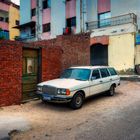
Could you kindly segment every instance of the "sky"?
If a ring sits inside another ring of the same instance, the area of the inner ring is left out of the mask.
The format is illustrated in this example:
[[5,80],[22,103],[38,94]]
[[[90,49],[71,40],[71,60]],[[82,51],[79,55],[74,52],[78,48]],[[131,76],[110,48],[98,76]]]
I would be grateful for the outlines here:
[[20,1],[21,0],[10,0],[13,2],[19,5]]

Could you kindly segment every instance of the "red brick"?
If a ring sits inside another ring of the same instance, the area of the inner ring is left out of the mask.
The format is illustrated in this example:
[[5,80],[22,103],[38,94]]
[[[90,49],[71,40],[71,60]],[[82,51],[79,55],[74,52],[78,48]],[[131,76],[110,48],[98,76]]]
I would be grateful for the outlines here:
[[55,39],[49,40],[40,41],[31,43],[25,43],[9,41],[0,41],[0,106],[12,105],[13,104],[18,104],[21,102],[22,92],[22,54],[23,46],[25,46],[29,48],[35,48],[33,49],[41,48],[42,50],[42,62],[41,66],[42,78],[41,76],[42,81],[50,80],[58,77],[63,70],[69,67],[74,66],[85,65],[89,65],[90,63],[90,35],[88,34],[81,34],[77,35],[60,36]]

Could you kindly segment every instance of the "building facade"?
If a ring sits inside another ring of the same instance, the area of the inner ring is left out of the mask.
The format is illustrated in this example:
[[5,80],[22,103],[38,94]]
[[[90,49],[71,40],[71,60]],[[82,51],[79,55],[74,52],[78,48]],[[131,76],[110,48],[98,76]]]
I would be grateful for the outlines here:
[[111,0],[58,0],[60,1],[52,0],[21,0],[20,11],[21,18],[20,19],[20,26],[18,26],[21,32],[19,40],[27,41],[44,40],[55,38],[60,35],[75,34],[83,32],[91,32],[91,50],[90,48],[91,65],[108,65],[113,66],[119,71],[126,71],[130,72],[134,70],[136,65],[140,65],[140,51],[139,53],[140,47],[140,10],[139,6],[140,4],[140,0],[132,0],[134,1],[122,0],[117,1]]
[[113,0],[88,0],[87,3],[87,30],[91,32],[91,64],[94,65],[108,65],[113,66],[119,71],[129,72],[134,71],[135,67],[135,66],[140,64],[140,54],[139,50],[140,46],[139,47],[140,41],[140,7],[139,9],[140,1],[138,0],[132,0],[134,1],[126,0],[121,0],[117,1]]
[[[86,15],[83,10],[83,14],[79,14],[82,9],[86,9],[86,0],[82,0],[83,4],[80,7],[80,2],[81,0],[58,0],[60,1],[52,0],[21,0],[20,7],[20,14],[21,16],[20,21],[20,25],[19,27],[21,32],[20,37],[23,40],[41,40],[50,39],[54,38],[59,35],[73,33],[78,33],[85,29],[86,25]],[[83,22],[81,16],[83,16],[85,20]]]
[[19,36],[19,30],[14,28],[13,27],[19,24],[19,6],[16,5],[9,0],[0,0],[0,38],[2,39],[6,39],[15,40],[15,37],[18,36]]

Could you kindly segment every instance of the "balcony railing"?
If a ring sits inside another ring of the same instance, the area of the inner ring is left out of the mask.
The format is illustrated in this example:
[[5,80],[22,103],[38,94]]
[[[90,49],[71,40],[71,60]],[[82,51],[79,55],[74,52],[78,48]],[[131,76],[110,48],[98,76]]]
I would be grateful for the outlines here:
[[132,13],[128,14],[119,16],[106,19],[98,21],[87,22],[86,24],[87,26],[87,30],[93,30],[95,29],[108,27],[120,25],[126,24],[130,23],[135,24],[137,23],[137,16],[135,14]]
[[0,29],[0,39],[4,39],[8,40],[9,38],[9,32],[8,31],[4,31]]
[[35,34],[31,34],[33,35],[20,36],[16,36],[15,39],[17,41],[24,41],[31,40],[35,38]]

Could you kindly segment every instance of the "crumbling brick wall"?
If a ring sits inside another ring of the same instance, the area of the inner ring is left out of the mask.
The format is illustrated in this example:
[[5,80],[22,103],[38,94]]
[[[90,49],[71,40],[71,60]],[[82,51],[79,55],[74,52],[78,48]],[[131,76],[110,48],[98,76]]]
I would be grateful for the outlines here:
[[0,106],[5,106],[13,104],[19,104],[21,100],[22,86],[21,87],[22,77],[22,47],[17,44],[12,42],[12,44],[7,44],[3,42],[4,43],[0,43]]
[[90,63],[90,35],[88,34],[80,34],[78,35],[59,36],[55,39],[35,42],[29,43],[18,42],[8,41],[0,41],[0,106],[12,105],[13,104],[18,104],[21,102],[22,98],[22,57],[23,47],[35,49],[33,48],[40,48],[42,53],[41,54],[41,58],[42,62],[40,63],[41,73],[41,81],[44,81],[53,79],[59,77],[61,72],[65,69],[72,66],[89,65]]

